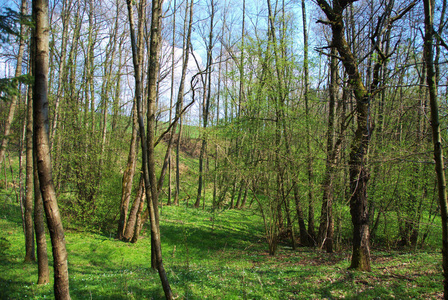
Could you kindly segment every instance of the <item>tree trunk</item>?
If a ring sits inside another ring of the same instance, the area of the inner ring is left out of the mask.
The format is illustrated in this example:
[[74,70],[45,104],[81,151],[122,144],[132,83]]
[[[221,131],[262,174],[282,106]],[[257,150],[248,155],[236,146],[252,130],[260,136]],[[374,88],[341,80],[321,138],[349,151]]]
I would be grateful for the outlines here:
[[[1,166],[5,156],[5,154],[9,140],[8,138],[10,131],[11,126],[14,116],[15,110],[17,103],[17,96],[12,94],[11,101],[9,111],[4,127],[4,134],[0,146],[0,166]],[[24,37],[25,33],[25,26],[21,24],[20,29],[20,42],[19,49],[17,57],[17,64],[14,77],[18,77],[22,75],[22,65],[23,55],[25,47],[25,41]],[[27,8],[26,1],[22,0],[21,9],[21,14],[27,15]]]
[[434,52],[433,40],[434,38],[434,23],[433,19],[435,0],[424,0],[425,22],[425,33],[424,44],[426,56],[425,60],[427,71],[427,75],[426,79],[429,91],[431,114],[432,137],[434,146],[434,158],[436,165],[436,169],[438,192],[442,225],[442,255],[443,259],[442,264],[444,281],[443,279],[444,293],[444,297],[448,298],[448,220],[446,182],[444,167],[443,151],[439,118],[437,98],[437,83],[435,73],[433,60]]
[[124,172],[122,182],[122,193],[120,209],[120,216],[118,224],[117,239],[121,240],[125,237],[124,235],[127,225],[127,220],[128,208],[131,196],[132,190],[133,180],[135,172],[136,165],[137,147],[137,130],[138,124],[137,117],[137,107],[134,98],[133,113],[133,117],[132,134],[129,153],[127,165],[126,169]]
[[137,219],[140,218],[141,208],[141,203],[144,202],[145,198],[144,183],[142,176],[139,181],[139,184],[136,196],[130,211],[128,220],[125,229],[123,236],[123,240],[127,241],[131,241],[135,232],[136,222],[137,224]]
[[33,18],[35,26],[33,33],[34,45],[34,83],[33,98],[34,148],[36,152],[37,166],[40,188],[46,214],[47,222],[51,238],[54,263],[54,293],[56,299],[70,299],[67,257],[67,253],[65,243],[64,233],[52,179],[49,143],[48,134],[48,94],[47,90],[49,42],[48,0],[33,0]]
[[151,250],[154,251],[156,258],[156,264],[165,294],[166,299],[174,299],[163,264],[162,257],[160,235],[158,220],[158,205],[157,182],[155,175],[154,142],[155,104],[157,85],[157,77],[159,70],[159,58],[161,30],[161,11],[162,1],[153,1],[152,6],[151,31],[151,36],[149,54],[148,95],[148,140],[146,140],[141,101],[141,84],[139,75],[140,73],[140,66],[138,59],[136,41],[134,29],[133,10],[131,0],[127,0],[128,14],[130,26],[131,42],[133,57],[135,84],[139,125],[142,149],[142,163],[148,209],[150,213],[152,245]]
[[308,237],[310,246],[315,246],[315,227],[314,222],[313,179],[313,165],[311,153],[311,143],[310,139],[311,137],[309,117],[309,73],[308,50],[308,33],[307,28],[306,9],[305,0],[302,0],[302,17],[303,25],[304,47],[304,97],[305,103],[306,125],[307,162],[308,176],[308,220]]
[[323,198],[319,228],[318,241],[320,247],[325,247],[327,252],[329,253],[333,252],[333,247],[334,239],[333,235],[334,231],[334,222],[332,210],[333,196],[333,181],[335,170],[335,165],[340,153],[340,148],[342,144],[344,131],[344,125],[341,125],[341,131],[339,132],[339,136],[335,144],[333,138],[335,130],[335,106],[337,98],[337,70],[336,49],[332,48],[332,51],[330,61],[330,74],[329,107],[329,117],[327,133],[327,151],[326,170],[323,182]]
[[[26,158],[27,170],[26,187],[27,185],[26,197],[27,197],[26,201],[33,201],[33,193],[34,195],[34,223],[36,240],[38,271],[38,278],[37,285],[49,283],[49,269],[46,238],[45,231],[42,197],[40,192],[39,181],[37,170],[37,161],[36,154],[34,150],[33,139],[33,86],[31,85],[28,89],[27,118],[26,138],[27,146]],[[34,74],[34,39],[31,39],[30,44],[30,74]]]
[[209,39],[207,49],[207,63],[205,71],[206,77],[204,88],[205,93],[204,94],[203,109],[202,113],[203,123],[202,142],[199,159],[199,174],[197,196],[196,201],[194,205],[195,208],[199,208],[201,197],[203,186],[204,168],[204,164],[207,148],[207,135],[206,130],[208,125],[209,113],[211,101],[211,74],[213,42],[213,34],[215,11],[215,4],[214,0],[212,0],[210,5],[211,7],[210,24]]
[[344,24],[342,15],[344,10],[349,3],[341,3],[341,1],[335,1],[332,9],[325,0],[318,0],[319,5],[326,15],[330,22],[333,35],[332,44],[338,51],[350,80],[356,99],[357,127],[354,138],[351,145],[349,167],[350,189],[350,212],[352,217],[353,229],[353,248],[352,259],[350,268],[359,270],[370,271],[370,253],[369,228],[367,194],[367,186],[369,175],[366,163],[366,155],[368,148],[370,135],[369,120],[368,122],[370,96],[362,81],[358,68],[357,62],[349,47],[344,34]]
[[[32,101],[29,97],[32,96],[31,87],[29,87],[28,101],[27,107],[26,136],[27,145],[26,156],[26,194],[24,202],[24,218],[25,240],[25,262],[35,261],[35,247],[34,240],[33,215],[33,171],[32,148]],[[16,104],[16,96],[12,96],[9,114],[5,126],[5,133],[0,150],[0,164],[7,146],[9,131]],[[24,36],[25,34],[25,26],[21,24],[20,33],[20,44],[17,59],[17,65],[15,73],[15,77],[22,75],[22,63],[25,44]],[[21,15],[27,15],[27,1],[22,0],[21,5]],[[30,125],[30,133],[27,132]]]
[[34,221],[36,237],[37,252],[38,268],[38,280],[37,284],[45,284],[49,283],[49,269],[47,247],[45,231],[44,218],[44,210],[41,192],[40,193],[40,188],[37,167],[37,158],[33,149],[32,151],[33,170],[34,190]]
[[68,37],[67,38],[69,27],[70,13],[71,5],[71,1],[64,1],[61,14],[62,24],[63,25],[61,41],[61,47],[60,62],[58,68],[58,82],[55,102],[54,107],[54,116],[53,120],[52,129],[50,132],[50,150],[53,150],[54,139],[58,125],[59,113],[59,109],[62,97],[63,89],[64,85],[63,81],[67,72],[65,60],[66,60],[66,52]]

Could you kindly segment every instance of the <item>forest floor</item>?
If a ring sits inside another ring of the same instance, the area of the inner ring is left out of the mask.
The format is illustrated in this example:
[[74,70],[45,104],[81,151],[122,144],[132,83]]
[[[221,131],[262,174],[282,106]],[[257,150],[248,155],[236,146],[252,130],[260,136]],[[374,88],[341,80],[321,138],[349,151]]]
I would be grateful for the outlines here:
[[[372,272],[360,272],[348,270],[350,262],[350,249],[340,249],[331,255],[314,248],[299,247],[296,251],[287,245],[280,245],[277,255],[273,257],[268,255],[260,218],[253,210],[226,210],[213,212],[183,207],[163,207],[161,214],[162,246],[165,265],[174,294],[180,299],[402,299],[442,299],[441,252],[433,249],[412,251],[372,249]],[[113,233],[96,233],[70,230],[66,230],[71,295],[72,299],[163,299],[163,293],[158,275],[150,267],[150,248],[149,231],[146,227],[141,238],[135,245],[116,240]],[[37,286],[37,264],[24,262],[24,238],[21,224],[19,207],[12,203],[0,203],[0,299],[54,299],[51,283],[44,286]],[[51,263],[51,248],[48,242]]]

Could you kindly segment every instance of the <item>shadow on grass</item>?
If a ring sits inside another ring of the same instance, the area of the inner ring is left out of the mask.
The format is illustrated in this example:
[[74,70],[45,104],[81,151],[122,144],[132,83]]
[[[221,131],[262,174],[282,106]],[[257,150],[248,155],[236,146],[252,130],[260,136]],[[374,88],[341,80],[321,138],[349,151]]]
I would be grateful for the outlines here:
[[[199,252],[222,251],[223,249],[244,250],[252,244],[257,244],[262,238],[262,232],[259,225],[249,221],[245,222],[232,223],[223,216],[215,217],[211,212],[197,212],[196,209],[191,211],[198,214],[196,221],[185,224],[182,220],[164,219],[161,223],[162,242],[171,245],[186,245],[193,251]],[[244,214],[241,212],[231,212],[236,213]]]

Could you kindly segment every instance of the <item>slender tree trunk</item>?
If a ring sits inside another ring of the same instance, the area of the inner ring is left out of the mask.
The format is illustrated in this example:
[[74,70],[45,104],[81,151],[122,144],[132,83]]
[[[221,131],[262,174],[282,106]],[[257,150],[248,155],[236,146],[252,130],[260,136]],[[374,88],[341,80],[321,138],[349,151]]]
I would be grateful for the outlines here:
[[[26,250],[25,261],[35,261],[35,249],[34,236],[33,217],[32,219],[33,211],[33,200],[34,202],[33,193],[33,180],[34,176],[33,161],[33,151],[32,128],[33,124],[32,115],[32,98],[28,98],[27,108],[26,129],[26,177],[25,182],[26,186],[25,201],[25,226]],[[30,90],[28,96],[32,96],[32,92]],[[31,86],[27,89],[32,90]]]
[[[33,170],[34,192],[34,219],[36,238],[37,251],[38,269],[38,280],[37,284],[45,284],[49,283],[49,268],[48,259],[46,238],[44,220],[44,210],[41,192],[40,193],[40,188],[37,167],[37,158],[33,149],[32,151]],[[31,130],[31,138],[32,136],[32,128]]]
[[[9,140],[9,136],[12,122],[13,120],[16,107],[17,103],[17,97],[18,96],[14,95],[11,97],[11,101],[7,118],[4,126],[4,132],[0,146],[0,166],[1,166],[5,156],[5,154]],[[18,77],[22,75],[22,65],[23,55],[25,47],[25,41],[24,37],[25,33],[25,26],[21,24],[20,29],[20,40],[19,49],[17,57],[17,64],[14,77]],[[27,8],[26,1],[22,0],[21,8],[21,12],[24,16],[27,14]]]
[[62,97],[63,89],[64,85],[63,81],[67,72],[65,60],[66,60],[66,51],[68,38],[67,37],[69,28],[70,12],[71,1],[64,1],[62,5],[63,5],[61,15],[63,27],[62,32],[61,43],[61,47],[60,62],[58,68],[58,82],[55,102],[54,107],[54,116],[53,120],[52,129],[50,132],[50,150],[52,150],[55,136],[58,125],[59,113],[59,109]]
[[[173,9],[174,7],[172,24],[173,28],[172,33],[171,57],[171,77],[170,98],[169,121],[171,125],[173,114],[174,86],[175,64],[176,64],[175,59],[175,49],[176,27],[176,15],[177,5],[176,0],[174,0]],[[172,191],[172,157],[171,150],[169,154],[168,169],[168,198],[167,205],[171,205]],[[175,134],[175,128],[172,133]]]
[[213,39],[214,20],[215,14],[215,5],[214,0],[212,0],[210,5],[211,7],[210,25],[209,38],[207,50],[206,81],[205,79],[206,85],[206,94],[204,94],[203,109],[202,113],[203,123],[202,142],[199,159],[199,174],[197,196],[196,201],[194,205],[195,208],[199,208],[203,186],[204,164],[207,148],[207,135],[206,130],[208,125],[209,113],[211,98],[211,71],[212,61]]
[[[24,222],[25,244],[25,262],[35,261],[35,246],[34,242],[33,213],[33,186],[32,182],[33,174],[32,147],[32,100],[28,97],[27,114],[27,119],[26,124],[31,126],[31,136],[28,137],[28,132],[26,132],[27,140],[27,166],[26,187],[27,185],[26,196],[24,202]],[[0,147],[0,166],[6,150],[10,128],[17,100],[17,96],[12,96],[9,114],[5,126],[5,133],[4,138]],[[25,42],[24,38],[25,34],[25,26],[21,24],[20,31],[20,41],[19,50],[17,58],[17,65],[15,73],[15,77],[22,75],[22,65]],[[27,13],[27,1],[22,0],[21,5],[21,14],[26,15]],[[31,90],[28,96],[32,96]]]
[[432,137],[434,146],[434,158],[436,165],[436,169],[438,192],[442,225],[442,255],[443,259],[442,263],[444,280],[443,279],[444,293],[444,297],[448,298],[448,212],[445,171],[444,170],[444,164],[442,143],[437,100],[437,84],[433,61],[434,57],[434,48],[433,44],[434,34],[434,20],[433,20],[435,0],[424,0],[425,22],[425,34],[424,43],[426,57],[425,61],[427,70],[427,75],[426,79],[429,91],[431,114]]
[[128,208],[131,196],[133,179],[134,177],[136,165],[137,147],[137,130],[138,124],[137,117],[137,107],[134,98],[133,113],[133,122],[131,142],[126,170],[124,172],[122,182],[122,193],[120,209],[120,217],[118,225],[117,238],[122,241],[127,225],[127,220]]
[[155,253],[156,259],[156,264],[165,294],[166,299],[174,299],[163,264],[162,259],[160,235],[158,220],[158,205],[157,182],[155,176],[154,141],[155,103],[157,84],[157,77],[159,69],[159,58],[161,26],[161,9],[162,1],[157,0],[152,2],[151,37],[149,55],[148,94],[148,140],[146,140],[141,103],[141,84],[139,75],[140,73],[140,66],[138,59],[136,41],[134,29],[133,10],[131,0],[127,0],[128,14],[130,26],[131,39],[136,89],[138,117],[142,149],[142,159],[143,173],[147,198],[147,205],[150,213],[152,249]]
[[143,192],[139,207],[137,214],[136,223],[135,222],[134,232],[131,241],[131,243],[136,243],[138,240],[141,231],[144,224],[147,220],[149,216],[149,211],[147,210],[143,213],[144,206],[146,198],[144,190]]
[[54,263],[54,293],[56,299],[70,299],[67,257],[67,253],[65,243],[64,233],[52,179],[49,143],[48,134],[48,90],[47,92],[49,45],[48,0],[33,0],[33,18],[35,26],[33,31],[34,47],[35,47],[34,54],[35,58],[34,63],[34,73],[35,77],[33,95],[33,111],[34,133],[33,138],[36,155],[39,180],[42,197],[46,214],[47,222],[51,237]]
[[311,145],[310,136],[311,138],[309,115],[309,73],[308,50],[308,33],[307,26],[306,9],[305,0],[302,0],[302,17],[303,25],[304,47],[304,96],[305,102],[306,124],[306,141],[307,147],[308,189],[308,236],[309,246],[315,246],[315,227],[314,222],[313,179],[313,165],[311,151]]
[[[183,111],[183,99],[184,89],[186,74],[189,58],[189,52],[191,40],[191,36],[193,17],[193,0],[192,0],[190,4],[189,9],[186,9],[185,13],[184,30],[187,34],[183,41],[183,62],[181,78],[177,99],[177,106],[176,111],[181,112]],[[178,131],[176,147],[176,185],[174,201],[174,205],[179,205],[180,181],[180,148],[182,133],[183,122],[182,113],[175,117],[178,118],[179,125],[178,126]],[[173,127],[176,128],[177,124]],[[174,136],[174,130],[172,134]]]
[[135,228],[136,226],[137,220],[140,216],[141,209],[139,208],[142,206],[140,202],[144,202],[145,198],[144,184],[143,177],[141,177],[139,181],[139,185],[138,187],[136,196],[130,211],[129,216],[123,236],[124,241],[131,241],[135,232]]
[[[33,201],[33,193],[34,195],[34,223],[36,240],[38,271],[38,279],[37,284],[45,284],[49,283],[49,271],[47,247],[45,232],[42,197],[40,192],[39,181],[37,170],[37,159],[33,144],[33,88],[32,84],[28,89],[27,118],[26,139],[27,144],[26,159],[27,170],[26,183],[26,201]],[[34,42],[31,38],[30,55],[30,73],[34,75]]]
[[320,246],[325,247],[327,252],[329,253],[333,252],[334,235],[334,221],[332,209],[333,197],[333,179],[334,177],[336,160],[338,159],[343,139],[343,124],[341,127],[341,131],[335,144],[334,142],[335,122],[335,106],[337,98],[337,75],[338,71],[337,68],[336,49],[332,48],[330,63],[330,70],[329,113],[329,117],[327,133],[327,151],[326,170],[323,182],[323,198],[320,221],[318,240]]

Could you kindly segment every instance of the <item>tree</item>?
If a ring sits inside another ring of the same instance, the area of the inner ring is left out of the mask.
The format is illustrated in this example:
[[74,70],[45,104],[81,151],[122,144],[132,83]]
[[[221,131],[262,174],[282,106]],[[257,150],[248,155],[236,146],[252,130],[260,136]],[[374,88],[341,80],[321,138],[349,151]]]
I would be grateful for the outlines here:
[[161,9],[162,1],[153,1],[152,6],[151,29],[149,56],[148,83],[148,108],[147,117],[148,133],[146,138],[143,120],[141,89],[140,85],[141,83],[138,74],[140,74],[140,65],[138,59],[136,40],[134,28],[133,11],[132,2],[128,0],[127,3],[130,28],[135,80],[135,91],[137,99],[137,105],[142,151],[142,164],[147,202],[151,225],[151,252],[154,252],[156,267],[159,273],[166,299],[172,299],[173,296],[163,264],[162,257],[160,235],[160,230],[158,220],[158,187],[155,175],[154,139],[155,111],[155,100],[157,96],[157,79],[159,68],[160,36],[161,32]]
[[[349,169],[350,191],[350,210],[353,226],[353,251],[351,264],[350,268],[361,270],[370,271],[370,236],[367,191],[367,186],[370,176],[367,163],[367,154],[371,134],[370,119],[370,102],[372,98],[377,91],[377,87],[379,83],[379,72],[383,64],[387,57],[376,47],[379,58],[373,69],[372,79],[369,87],[366,87],[361,76],[357,60],[345,37],[343,14],[344,10],[355,1],[346,1],[340,0],[334,1],[332,7],[324,0],[318,0],[318,4],[325,14],[329,21],[319,21],[332,27],[332,47],[336,48],[349,79],[350,84],[356,101],[356,108],[357,124],[354,138],[350,148]],[[377,28],[377,33],[384,27],[392,25],[393,22],[399,19],[416,4],[415,2],[400,11],[397,15],[392,18],[385,14],[379,18]],[[372,39],[379,38],[375,34]]]
[[305,0],[302,0],[302,14],[303,26],[304,48],[304,95],[305,105],[306,127],[306,133],[307,157],[308,165],[307,163],[308,175],[308,219],[308,239],[307,244],[311,246],[316,244],[315,241],[314,208],[313,195],[313,163],[311,149],[310,133],[309,102],[309,72],[308,49],[308,33],[307,26],[306,9]]
[[439,200],[442,225],[442,254],[443,260],[442,264],[444,280],[443,281],[445,299],[448,297],[448,210],[445,173],[442,143],[437,98],[437,80],[434,68],[434,48],[433,43],[435,30],[434,29],[434,12],[435,0],[425,0],[424,2],[425,22],[424,48],[425,52],[425,62],[427,70],[426,79],[429,91],[429,95],[431,115],[432,138],[434,146],[434,158],[436,166],[435,167],[437,178],[438,196]]
[[64,233],[52,179],[50,154],[48,132],[48,91],[47,86],[49,61],[49,34],[48,11],[48,0],[34,0],[32,3],[32,13],[35,26],[33,33],[33,44],[35,48],[33,51],[35,57],[34,63],[33,110],[34,133],[33,138],[36,155],[37,167],[40,188],[47,220],[47,224],[50,232],[54,262],[54,293],[56,299],[70,299],[67,257],[67,253],[65,243]]
[[[0,167],[4,159],[7,147],[9,140],[8,136],[10,135],[11,126],[16,108],[17,102],[17,96],[14,92],[11,96],[11,102],[9,108],[9,112],[7,117],[1,142],[0,147]],[[22,75],[22,66],[23,56],[25,48],[25,34],[26,28],[25,24],[21,21],[20,27],[20,31],[18,37],[20,41],[19,48],[17,56],[17,63],[14,78],[19,79]],[[21,4],[21,8],[20,15],[25,16],[27,12],[27,6],[26,1],[22,0]],[[13,91],[18,89],[17,80],[13,80],[12,82],[14,86],[12,87]],[[31,259],[30,254],[27,254],[25,260]]]
[[[129,152],[127,165],[122,177],[122,192],[120,208],[120,216],[118,224],[117,237],[119,239],[124,239],[129,240],[133,236],[129,236],[131,228],[127,229],[127,220],[128,208],[131,196],[134,174],[135,174],[138,140],[138,116],[136,99],[136,95],[134,98],[132,112],[132,132]],[[143,18],[139,18],[138,27],[138,38],[137,42],[138,48],[137,52],[139,64],[140,66],[143,62],[143,43],[144,33],[143,29],[144,25]],[[144,14],[144,2],[140,0],[138,14],[140,16]],[[142,74],[135,74],[141,79]],[[125,234],[126,230],[128,233],[127,237]],[[140,183],[139,185],[139,191],[140,189]],[[134,214],[130,215],[134,217]]]
[[[215,25],[214,23],[215,11],[215,2],[212,0],[210,4],[211,11],[210,16],[210,25],[207,48],[207,61],[204,73],[205,77],[202,80],[204,90],[203,94],[202,113],[202,124],[203,130],[201,140],[201,147],[199,159],[199,173],[197,194],[196,201],[194,205],[197,209],[200,205],[201,196],[203,187],[204,167],[204,162],[206,154],[207,148],[207,136],[206,132],[209,120],[210,109],[211,101],[211,79],[213,58],[212,55],[214,36],[213,30]],[[203,77],[201,73],[201,78]]]

